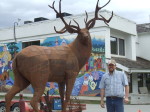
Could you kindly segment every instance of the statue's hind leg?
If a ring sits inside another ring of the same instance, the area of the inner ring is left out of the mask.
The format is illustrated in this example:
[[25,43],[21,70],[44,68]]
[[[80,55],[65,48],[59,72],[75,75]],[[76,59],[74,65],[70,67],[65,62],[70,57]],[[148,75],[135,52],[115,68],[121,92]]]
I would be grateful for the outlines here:
[[42,86],[39,88],[34,88],[33,86],[34,90],[34,94],[32,99],[30,103],[32,107],[35,112],[39,112],[38,105],[38,101],[39,103],[40,98],[44,92],[45,88],[45,83],[43,87]]
[[35,112],[39,112],[38,105],[38,103],[41,97],[44,92],[46,84],[46,83],[48,80],[48,75],[44,74],[40,75],[42,74],[37,73],[36,75],[37,76],[33,78],[34,80],[33,79],[31,84],[34,90],[34,94],[32,99],[30,103],[33,108],[33,109]]
[[16,77],[15,75],[15,80],[14,84],[11,89],[12,90],[8,90],[10,91],[5,95],[6,107],[6,112],[10,112],[11,101],[14,96],[21,91],[27,87],[30,83],[25,79],[19,75],[17,75]]

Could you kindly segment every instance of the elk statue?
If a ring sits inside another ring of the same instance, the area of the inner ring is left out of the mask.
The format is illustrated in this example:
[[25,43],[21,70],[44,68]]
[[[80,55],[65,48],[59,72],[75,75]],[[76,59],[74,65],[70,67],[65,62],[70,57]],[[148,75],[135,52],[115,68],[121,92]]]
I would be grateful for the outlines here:
[[[84,20],[85,24],[85,28],[81,29],[80,28],[78,23],[74,20],[74,21],[77,25],[78,26],[72,25],[71,26],[71,21],[68,25],[67,23],[63,17],[61,11],[61,0],[59,2],[59,11],[56,10],[54,6],[55,2],[53,2],[52,6],[48,6],[55,11],[55,12],[60,18],[64,24],[65,25],[63,29],[59,31],[58,32],[54,26],[54,28],[56,32],[61,34],[67,32],[72,33],[76,33],[78,34],[75,40],[71,43],[67,45],[63,46],[48,47],[40,46],[30,46],[26,48],[24,48],[21,52],[16,55],[13,61],[13,70],[15,79],[14,84],[10,91],[5,95],[6,105],[6,112],[10,112],[10,107],[12,98],[19,92],[25,89],[30,84],[31,84],[34,90],[33,98],[32,98],[30,103],[33,108],[34,112],[39,112],[38,107],[38,102],[44,91],[46,83],[49,82],[56,82],[58,83],[59,91],[62,102],[62,112],[66,111],[67,102],[70,100],[70,96],[74,85],[75,80],[80,70],[88,60],[91,54],[92,45],[91,38],[89,31],[89,29],[93,28],[95,24],[96,20],[100,20],[104,21],[105,24],[109,23],[111,19],[113,16],[113,11],[111,16],[109,19],[105,19],[103,16],[98,14],[99,10],[106,6],[110,1],[110,0],[103,6],[101,7],[98,6],[99,0],[97,2],[94,18],[93,18],[88,21],[88,15],[86,11],[86,19]],[[66,85],[66,90],[65,88]]]

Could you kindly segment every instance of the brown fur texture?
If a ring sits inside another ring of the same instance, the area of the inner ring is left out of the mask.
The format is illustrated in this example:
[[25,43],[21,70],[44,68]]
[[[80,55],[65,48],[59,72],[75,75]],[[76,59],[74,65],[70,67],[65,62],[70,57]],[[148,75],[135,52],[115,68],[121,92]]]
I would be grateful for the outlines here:
[[[10,91],[6,94],[5,98],[6,102],[6,112],[10,112],[10,107],[12,98],[19,92],[21,91],[31,84],[34,90],[34,94],[32,99],[31,101],[31,105],[33,108],[35,112],[39,112],[38,108],[38,104],[39,100],[43,93],[45,88],[46,82],[57,82],[59,87],[59,90],[62,102],[62,111],[65,112],[66,110],[67,103],[70,99],[70,97],[74,84],[76,78],[80,70],[88,60],[91,54],[92,45],[91,41],[91,37],[89,31],[90,28],[94,27],[96,20],[102,20],[106,23],[107,23],[111,20],[112,16],[107,21],[104,17],[100,18],[98,16],[98,12],[101,8],[102,7],[98,7],[98,4],[99,0],[98,0],[95,11],[95,17],[87,22],[88,17],[86,14],[86,21],[85,19],[86,27],[87,28],[80,29],[78,24],[74,19],[74,22],[78,25],[76,26],[70,24],[68,25],[65,21],[61,14],[61,0],[60,0],[59,4],[60,12],[56,12],[58,11],[54,8],[54,2],[53,5],[49,7],[53,9],[59,16],[65,25],[65,27],[60,31],[56,31],[56,29],[54,30],[58,33],[64,33],[67,31],[70,33],[77,33],[78,35],[74,41],[68,45],[62,46],[49,47],[35,46],[30,46],[24,49],[19,53],[16,55],[13,61],[13,69],[15,80],[14,84]],[[65,91],[65,87],[66,85],[66,89]]]

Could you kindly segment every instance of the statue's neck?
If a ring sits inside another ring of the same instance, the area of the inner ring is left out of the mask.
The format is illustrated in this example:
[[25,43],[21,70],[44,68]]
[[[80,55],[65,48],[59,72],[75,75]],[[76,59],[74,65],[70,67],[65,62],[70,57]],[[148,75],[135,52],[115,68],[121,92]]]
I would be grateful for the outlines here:
[[92,47],[91,38],[92,37],[90,37],[86,39],[82,39],[82,37],[79,37],[79,34],[76,39],[70,44],[69,45],[69,46],[72,50],[76,56],[78,60],[79,64],[79,68],[81,69],[88,60],[91,54]]

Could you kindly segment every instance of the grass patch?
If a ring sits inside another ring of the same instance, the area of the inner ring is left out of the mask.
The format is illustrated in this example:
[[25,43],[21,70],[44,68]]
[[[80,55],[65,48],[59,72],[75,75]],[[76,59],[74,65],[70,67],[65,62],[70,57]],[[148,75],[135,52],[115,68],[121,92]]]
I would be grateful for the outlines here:
[[91,104],[100,104],[100,101],[94,100],[80,100],[80,103]]
[[100,101],[96,100],[82,100],[78,99],[76,100],[72,99],[71,102],[74,103],[87,104],[100,104]]

